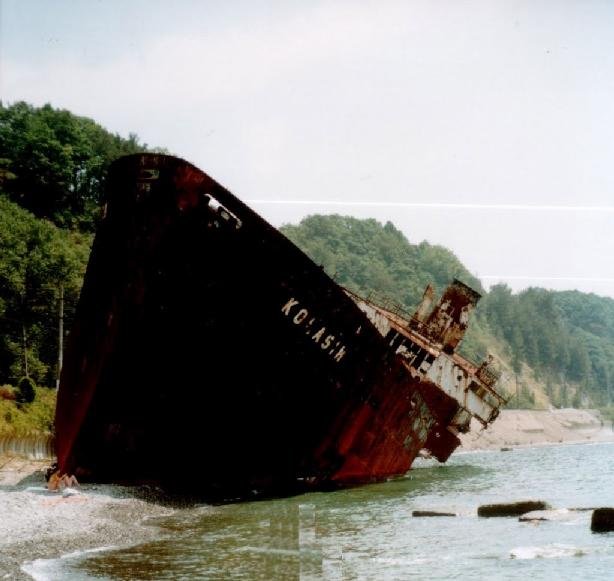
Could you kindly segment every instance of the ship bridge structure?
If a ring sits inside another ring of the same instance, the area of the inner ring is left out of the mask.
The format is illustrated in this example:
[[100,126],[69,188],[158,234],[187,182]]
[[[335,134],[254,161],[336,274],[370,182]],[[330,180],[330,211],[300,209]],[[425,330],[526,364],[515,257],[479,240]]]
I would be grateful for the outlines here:
[[439,402],[428,396],[438,390],[423,390],[430,402],[431,412],[435,415],[438,429],[426,444],[424,448],[444,462],[459,444],[458,434],[468,432],[472,417],[485,428],[497,418],[500,409],[506,402],[505,397],[496,391],[495,386],[501,375],[491,354],[485,361],[478,365],[461,356],[457,351],[467,329],[470,315],[480,298],[480,294],[455,278],[445,291],[438,302],[434,305],[434,291],[431,285],[426,288],[421,302],[413,315],[406,314],[398,305],[385,307],[368,298],[363,298],[345,289],[388,343],[403,360],[412,377],[420,382],[434,386],[445,396]]

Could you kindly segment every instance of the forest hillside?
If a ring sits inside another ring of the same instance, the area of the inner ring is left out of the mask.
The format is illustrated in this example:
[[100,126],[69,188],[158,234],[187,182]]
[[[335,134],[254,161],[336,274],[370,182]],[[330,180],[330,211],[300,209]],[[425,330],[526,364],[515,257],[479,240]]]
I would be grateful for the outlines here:
[[425,242],[413,244],[391,223],[382,224],[373,219],[361,220],[347,216],[315,216],[306,217],[299,225],[285,225],[281,230],[338,282],[356,292],[384,302],[392,300],[411,312],[415,310],[427,284],[432,283],[440,293],[454,277],[483,294],[460,352],[476,362],[492,352],[501,362],[505,372],[505,388],[511,396],[510,406],[535,407],[561,407],[610,406],[614,393],[614,300],[576,291],[557,292],[533,287],[515,295],[506,285],[495,285],[488,292],[449,249]]

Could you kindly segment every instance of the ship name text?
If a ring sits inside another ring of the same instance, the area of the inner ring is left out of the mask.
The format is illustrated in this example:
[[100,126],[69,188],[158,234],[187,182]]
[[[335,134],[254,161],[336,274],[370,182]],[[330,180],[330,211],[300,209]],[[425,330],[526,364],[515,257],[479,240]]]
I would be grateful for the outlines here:
[[310,336],[311,340],[330,356],[335,362],[339,363],[344,357],[347,351],[346,346],[333,334],[328,331],[327,326],[315,317],[311,316],[310,311],[301,304],[300,301],[294,298],[290,298],[281,308],[281,312],[292,321],[294,325],[301,326],[304,330],[306,334]]

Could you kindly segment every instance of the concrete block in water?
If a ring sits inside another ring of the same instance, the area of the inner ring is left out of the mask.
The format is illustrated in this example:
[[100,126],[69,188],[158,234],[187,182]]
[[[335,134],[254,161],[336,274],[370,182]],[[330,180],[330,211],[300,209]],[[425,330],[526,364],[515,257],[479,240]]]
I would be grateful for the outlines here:
[[443,512],[433,511],[415,510],[411,512],[413,517],[454,517],[457,515],[454,513]]
[[591,522],[591,530],[594,532],[605,532],[614,531],[614,508],[598,508],[593,511]]
[[547,510],[551,508],[549,504],[543,501],[520,501],[519,502],[483,505],[478,508],[478,516],[483,517],[505,517],[520,516],[526,513],[534,511]]

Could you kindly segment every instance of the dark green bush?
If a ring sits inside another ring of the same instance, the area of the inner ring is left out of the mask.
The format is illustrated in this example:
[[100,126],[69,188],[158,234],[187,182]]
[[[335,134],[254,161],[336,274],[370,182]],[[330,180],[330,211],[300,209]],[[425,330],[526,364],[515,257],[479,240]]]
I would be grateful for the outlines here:
[[24,377],[18,382],[17,403],[29,403],[33,402],[36,396],[35,385],[34,381],[29,377]]

